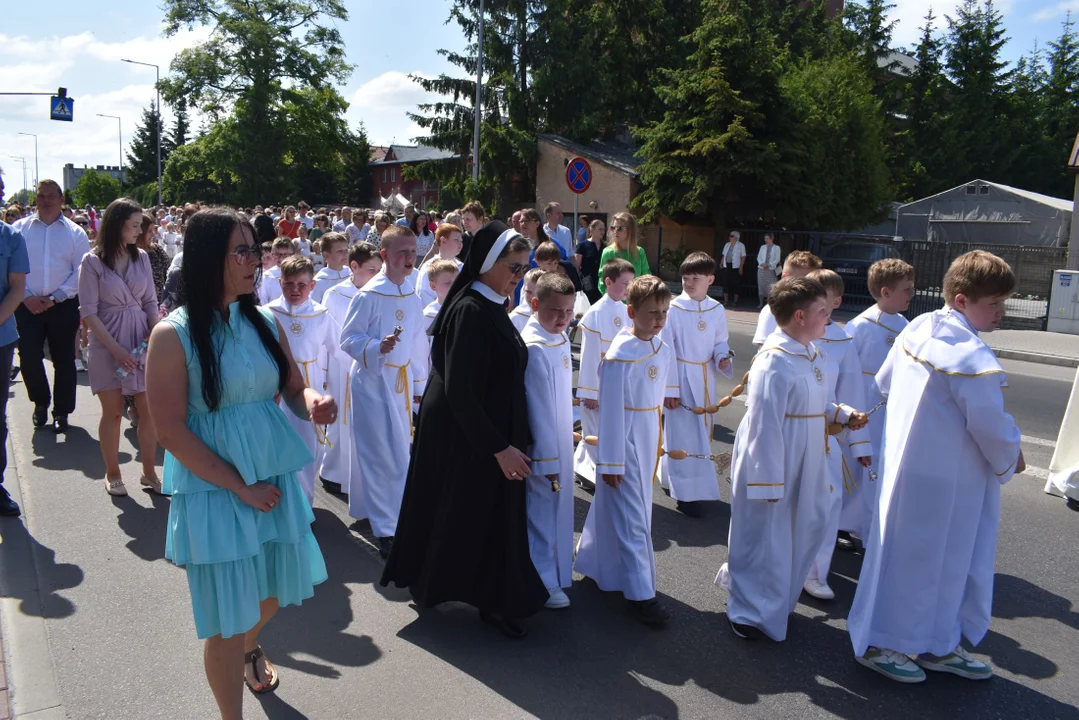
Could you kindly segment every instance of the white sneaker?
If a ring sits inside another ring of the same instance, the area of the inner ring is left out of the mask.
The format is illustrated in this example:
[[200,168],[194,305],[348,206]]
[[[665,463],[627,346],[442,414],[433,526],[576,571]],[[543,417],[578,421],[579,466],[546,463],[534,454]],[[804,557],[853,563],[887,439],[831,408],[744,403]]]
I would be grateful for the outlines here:
[[106,491],[110,496],[127,496],[127,491],[122,478],[112,479],[106,477],[104,482]]
[[971,680],[984,680],[993,677],[993,672],[990,666],[973,658],[962,646],[958,646],[952,653],[943,657],[937,657],[928,653],[921,654],[913,659],[916,664],[926,670],[949,673]]
[[925,672],[906,655],[895,651],[873,647],[869,647],[864,656],[855,658],[858,663],[898,682],[910,684],[924,682],[926,678]]
[[731,578],[727,563],[724,563],[719,570],[714,581],[714,584],[729,592],[730,586]]
[[563,590],[557,588],[548,590],[550,596],[544,607],[548,609],[564,609],[570,607],[570,600]]
[[814,578],[809,578],[804,585],[804,591],[808,594],[820,600],[832,600],[836,597],[834,591],[826,584]]

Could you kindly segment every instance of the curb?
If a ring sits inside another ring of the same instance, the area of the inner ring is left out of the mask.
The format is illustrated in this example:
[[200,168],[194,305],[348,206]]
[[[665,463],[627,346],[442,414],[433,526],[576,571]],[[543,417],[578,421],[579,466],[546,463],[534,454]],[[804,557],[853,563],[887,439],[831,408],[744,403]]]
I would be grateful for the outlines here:
[[1079,358],[1069,357],[1019,350],[991,348],[998,358],[1016,360],[1055,366],[1073,368],[1079,368]]
[[24,511],[22,518],[4,518],[0,526],[3,541],[0,545],[0,632],[3,654],[0,658],[6,671],[7,705],[0,707],[0,718],[10,717],[25,720],[58,720],[66,717],[58,687],[40,595],[40,580],[33,552],[34,545],[28,524],[27,507],[22,491],[12,437],[9,433],[8,448],[9,464],[5,471],[5,486]]

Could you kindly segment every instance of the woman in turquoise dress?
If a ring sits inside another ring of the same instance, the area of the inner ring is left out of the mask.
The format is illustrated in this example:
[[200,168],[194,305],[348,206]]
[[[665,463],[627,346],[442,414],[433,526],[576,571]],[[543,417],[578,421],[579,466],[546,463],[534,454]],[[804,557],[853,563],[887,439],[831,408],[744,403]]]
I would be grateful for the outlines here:
[[312,533],[313,513],[298,483],[296,472],[314,459],[275,401],[278,394],[294,413],[320,424],[332,424],[338,414],[335,400],[306,387],[282,330],[270,312],[257,306],[253,293],[261,259],[253,229],[231,210],[211,209],[197,212],[188,223],[181,274],[183,287],[181,306],[153,328],[147,362],[147,386],[151,415],[166,453],[163,486],[172,497],[166,539],[166,558],[187,571],[197,634],[205,640],[204,663],[209,683],[224,720],[241,719],[244,681],[256,693],[272,691],[278,684],[277,672],[258,646],[258,634],[280,606],[301,604],[327,576],[322,554]]

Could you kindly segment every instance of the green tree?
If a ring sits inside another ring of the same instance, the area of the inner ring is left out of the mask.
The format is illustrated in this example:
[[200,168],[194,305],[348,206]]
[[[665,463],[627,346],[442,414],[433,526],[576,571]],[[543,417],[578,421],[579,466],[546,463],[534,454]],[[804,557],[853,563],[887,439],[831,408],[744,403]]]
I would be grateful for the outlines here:
[[874,80],[874,87],[879,90],[889,83],[889,73],[897,69],[890,59],[892,38],[897,21],[887,21],[888,12],[897,6],[887,0],[865,0],[864,4],[851,2],[846,8],[846,21],[853,32],[853,48],[867,76]]
[[186,144],[189,138],[189,124],[186,101],[183,97],[176,101],[174,108],[175,114],[172,126],[166,135],[163,141],[163,162],[167,154],[165,149],[169,152]]
[[1048,182],[1044,191],[1057,197],[1071,198],[1073,190],[1073,178],[1069,177],[1065,169],[1066,160],[1079,130],[1079,42],[1070,13],[1063,24],[1061,36],[1055,41],[1049,43],[1048,68],[1044,87],[1045,131],[1051,153],[1044,168]]
[[372,178],[369,166],[371,147],[365,128],[362,123],[357,129],[349,134],[343,158],[343,175],[337,197],[342,202],[355,206],[363,206],[367,204],[372,195],[373,187]]
[[227,117],[207,128],[207,132],[195,140],[173,150],[163,172],[163,191],[166,202],[174,204],[196,201],[215,203],[234,202],[237,179],[232,170],[235,166],[238,140],[237,119]]
[[262,0],[256,3],[227,0],[164,0],[166,36],[175,35],[180,29],[206,25],[213,30],[209,39],[178,54],[171,64],[171,76],[161,83],[166,99],[175,105],[182,97],[216,122],[230,116],[236,121],[230,131],[237,142],[230,169],[230,199],[243,204],[284,200],[291,186],[288,158],[288,124],[293,120],[282,111],[286,102],[303,105],[305,89],[333,93],[332,82],[345,82],[353,68],[345,61],[344,44],[336,24],[346,22],[349,16],[341,0]]
[[[157,176],[157,144],[159,123],[158,110],[152,101],[150,106],[144,109],[140,120],[136,127],[126,155],[125,166],[125,180],[130,185],[139,186],[152,182],[156,184]],[[163,147],[162,164],[166,160]]]
[[120,181],[105,173],[91,168],[87,168],[77,183],[73,195],[74,203],[80,207],[89,204],[99,208],[105,207],[111,202],[120,196],[121,190]]

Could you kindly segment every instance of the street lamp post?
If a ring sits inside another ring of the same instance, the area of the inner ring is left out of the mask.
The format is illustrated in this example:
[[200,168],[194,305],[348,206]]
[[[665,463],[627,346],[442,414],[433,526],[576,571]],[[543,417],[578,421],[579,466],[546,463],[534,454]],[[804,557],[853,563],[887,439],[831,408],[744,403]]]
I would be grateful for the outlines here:
[[18,156],[10,155],[11,158],[19,161],[22,163],[23,177],[23,184],[24,199],[28,202],[27,175],[26,163],[25,158]]
[[484,0],[480,0],[479,7],[477,43],[477,65],[475,107],[474,118],[473,155],[473,180],[478,182],[480,174],[480,133],[482,113],[482,84],[483,62],[484,18]]
[[35,153],[34,164],[35,169],[34,176],[34,187],[36,188],[39,181],[38,154],[38,135],[30,133],[19,132],[18,135],[31,136],[34,138],[35,148]]
[[156,74],[157,103],[156,107],[157,139],[157,169],[158,191],[158,205],[162,205],[162,178],[161,155],[162,131],[162,113],[160,95],[160,74],[159,65],[126,59],[121,60],[127,63],[146,66],[155,68]]
[[123,187],[123,157],[122,134],[122,125],[121,118],[118,116],[103,114],[98,113],[97,116],[115,119],[118,121],[118,136],[120,152],[120,177],[119,179],[122,193]]

